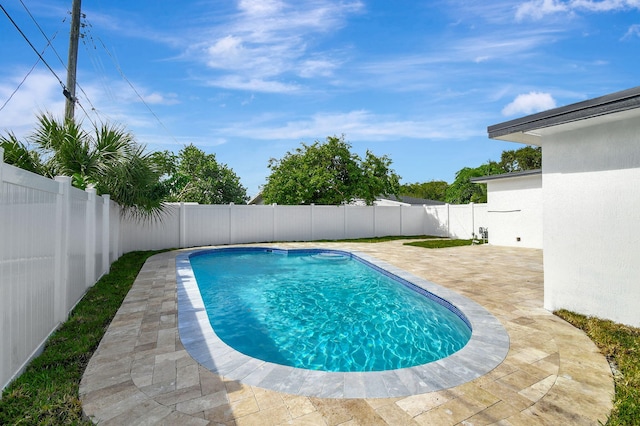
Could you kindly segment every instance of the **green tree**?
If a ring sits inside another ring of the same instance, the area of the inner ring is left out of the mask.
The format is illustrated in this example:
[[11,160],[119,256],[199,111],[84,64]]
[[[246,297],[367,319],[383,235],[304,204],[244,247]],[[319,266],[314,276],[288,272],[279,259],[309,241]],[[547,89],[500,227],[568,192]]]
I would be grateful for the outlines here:
[[528,170],[540,169],[542,165],[541,147],[535,147],[527,146],[519,149],[503,151],[500,162],[490,161],[478,167],[474,168],[466,167],[457,172],[455,180],[448,188],[446,194],[446,201],[450,203],[461,204],[472,202],[481,203],[487,202],[487,191],[486,184],[481,184],[471,183],[470,178]]
[[487,202],[487,193],[486,184],[477,184],[470,181],[471,177],[472,178],[505,173],[498,163],[490,161],[476,168],[465,167],[457,172],[455,180],[448,188],[446,192],[446,202],[454,204],[464,204],[472,202],[477,203],[483,203]]
[[245,204],[249,198],[237,175],[224,164],[218,163],[214,154],[206,154],[191,143],[182,149],[177,156],[168,152],[154,154],[157,166],[169,177],[163,182],[167,195],[167,200],[177,202],[196,202],[202,204],[226,204],[230,203]]
[[526,146],[516,150],[507,150],[502,152],[500,165],[506,173],[528,170],[542,169],[542,151],[541,147]]
[[40,157],[36,151],[30,150],[26,144],[18,140],[13,133],[9,132],[6,136],[0,136],[0,145],[4,150],[4,162],[34,173],[41,174],[46,174]]
[[372,204],[376,197],[382,194],[390,194],[397,195],[399,191],[399,177],[390,167],[391,161],[387,156],[377,157],[368,150],[364,161],[357,155],[351,152],[351,145],[344,141],[344,137],[335,137],[330,137],[323,143],[317,141],[310,145],[302,144],[293,152],[289,152],[280,160],[272,158],[269,162],[271,173],[262,191],[265,202],[289,205],[305,204],[336,205],[350,202],[356,199],[362,199],[368,204]]
[[438,181],[432,180],[432,181],[420,183],[416,182],[416,183],[405,184],[401,186],[400,193],[406,196],[432,200],[446,202],[446,192],[449,186],[448,182],[442,181]]
[[[83,189],[90,185],[94,186],[98,194],[107,194],[122,207],[125,214],[148,218],[159,214],[162,210],[162,192],[159,185],[159,180],[161,173],[157,170],[150,154],[146,153],[143,146],[138,145],[132,135],[121,126],[106,124],[94,127],[91,132],[84,130],[81,124],[72,120],[59,121],[49,114],[43,114],[38,117],[36,129],[28,138],[29,144],[20,143],[12,133],[1,139],[3,147],[10,146],[11,153],[7,160],[18,166],[52,178],[58,175],[71,176],[73,186]],[[27,146],[33,146],[34,150],[28,150]]]

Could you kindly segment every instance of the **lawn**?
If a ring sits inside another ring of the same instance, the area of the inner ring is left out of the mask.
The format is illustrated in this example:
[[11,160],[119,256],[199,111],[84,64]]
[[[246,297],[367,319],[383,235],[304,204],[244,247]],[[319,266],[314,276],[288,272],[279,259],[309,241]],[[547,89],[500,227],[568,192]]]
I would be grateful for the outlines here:
[[[412,242],[404,243],[404,245],[433,249],[436,248],[442,248],[462,246],[469,246],[474,244],[474,240],[454,239],[432,239],[434,240],[429,240]],[[482,244],[483,241],[475,240],[475,244]]]
[[615,394],[614,407],[607,425],[611,426],[624,425],[640,425],[640,329],[618,324],[611,321],[576,314],[565,310],[555,312],[555,314],[586,333],[614,367]]

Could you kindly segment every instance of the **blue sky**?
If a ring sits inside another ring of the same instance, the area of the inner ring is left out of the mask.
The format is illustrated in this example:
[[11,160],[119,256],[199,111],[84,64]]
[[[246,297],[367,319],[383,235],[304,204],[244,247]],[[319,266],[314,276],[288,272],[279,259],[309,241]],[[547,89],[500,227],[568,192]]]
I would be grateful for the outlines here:
[[[83,0],[84,33],[79,52],[76,117],[86,122],[108,121],[125,125],[147,149],[177,151],[191,142],[233,169],[252,197],[269,174],[268,161],[300,146],[341,134],[361,157],[368,149],[378,156],[388,155],[403,183],[443,180],[452,182],[458,169],[498,159],[504,149],[518,149],[519,145],[487,139],[486,126],[640,85],[640,0],[496,0],[376,1],[354,0],[241,0],[161,1]],[[47,41],[35,22],[52,42],[42,55],[57,77],[43,64],[5,14],[0,15],[1,44],[0,107],[0,131],[23,137],[32,130],[37,113],[46,111],[62,118],[65,103],[58,77],[65,83],[71,0],[7,0],[1,4],[38,51],[47,48]]]

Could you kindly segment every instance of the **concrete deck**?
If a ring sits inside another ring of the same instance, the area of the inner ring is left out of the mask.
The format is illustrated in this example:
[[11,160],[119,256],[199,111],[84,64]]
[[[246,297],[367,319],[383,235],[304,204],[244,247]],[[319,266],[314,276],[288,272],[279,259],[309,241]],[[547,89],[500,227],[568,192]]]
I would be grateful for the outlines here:
[[613,379],[608,363],[584,334],[543,309],[542,251],[538,250],[480,246],[432,250],[403,246],[401,241],[373,244],[334,243],[276,244],[280,247],[323,247],[351,250],[367,254],[459,293],[482,305],[500,321],[509,334],[510,348],[505,360],[489,373],[461,385],[437,391],[397,398],[341,399],[310,397],[278,392],[245,384],[213,373],[195,361],[183,347],[178,331],[175,259],[178,252],[158,254],[147,261],[87,367],[80,386],[80,394],[86,415],[100,424],[262,425],[296,424],[303,425],[497,425],[597,424],[605,421],[612,407]]

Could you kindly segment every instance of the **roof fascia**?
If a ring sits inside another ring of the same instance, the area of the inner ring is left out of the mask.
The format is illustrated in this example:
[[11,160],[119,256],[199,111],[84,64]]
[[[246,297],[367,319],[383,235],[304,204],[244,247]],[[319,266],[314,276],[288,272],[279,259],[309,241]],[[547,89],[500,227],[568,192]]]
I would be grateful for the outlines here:
[[557,108],[487,127],[489,138],[497,139],[510,134],[531,132],[540,129],[614,113],[632,109],[640,108],[640,86],[633,88],[577,103]]

